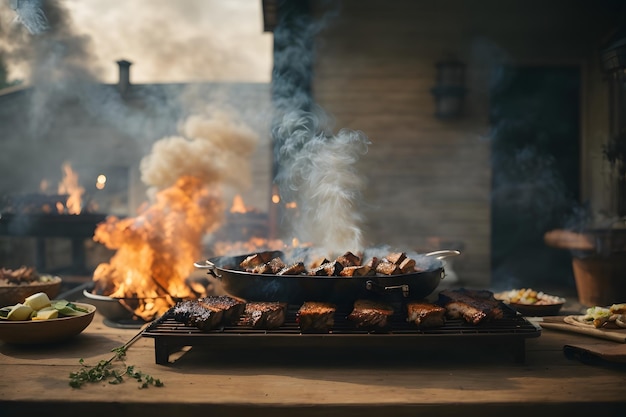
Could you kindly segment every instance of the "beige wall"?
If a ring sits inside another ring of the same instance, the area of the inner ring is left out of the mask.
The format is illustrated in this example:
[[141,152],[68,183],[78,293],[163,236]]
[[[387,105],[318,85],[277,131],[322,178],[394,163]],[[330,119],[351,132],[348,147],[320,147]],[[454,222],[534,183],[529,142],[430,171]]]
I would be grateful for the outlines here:
[[[605,85],[598,67],[598,47],[618,17],[604,10],[604,2],[516,0],[503,1],[491,0],[395,1],[345,0],[337,17],[330,20],[316,40],[317,55],[314,71],[314,95],[319,104],[336,118],[337,126],[363,131],[373,142],[360,167],[369,180],[367,199],[368,238],[374,243],[387,243],[417,248],[424,247],[432,236],[464,243],[463,255],[456,263],[457,274],[468,284],[481,286],[490,284],[490,202],[491,180],[488,110],[489,106],[488,88],[494,71],[501,65],[526,66],[576,65],[582,69],[582,114],[580,139],[583,152],[581,185],[583,198],[591,198],[594,204],[603,206],[605,196],[598,184],[598,153],[605,134],[607,117]],[[440,121],[434,118],[434,102],[430,90],[435,84],[435,63],[450,54],[467,63],[467,94],[465,118],[454,121]],[[323,9],[313,1],[317,15],[321,15]]]

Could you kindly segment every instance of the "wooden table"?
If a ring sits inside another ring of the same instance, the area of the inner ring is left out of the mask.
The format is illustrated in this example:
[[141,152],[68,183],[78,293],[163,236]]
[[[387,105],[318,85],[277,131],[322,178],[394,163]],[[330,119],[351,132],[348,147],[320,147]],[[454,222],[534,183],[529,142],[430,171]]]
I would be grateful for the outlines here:
[[252,345],[241,350],[227,351],[204,347],[182,352],[167,365],[156,365],[153,339],[142,337],[128,350],[127,364],[162,380],[165,387],[142,389],[132,380],[116,385],[98,382],[76,390],[69,386],[69,373],[79,369],[80,357],[89,365],[111,357],[111,349],[121,346],[137,333],[137,329],[119,329],[106,326],[97,313],[93,322],[81,335],[62,345],[38,347],[18,347],[0,343],[0,416],[153,416],[175,417],[184,415],[223,416],[400,416],[432,415],[437,416],[611,416],[626,415],[626,373],[623,365],[590,365],[566,358],[563,353],[564,344],[587,343],[614,343],[544,328],[540,337],[526,340],[526,363],[516,363],[507,351],[456,345],[445,349],[423,351],[418,348],[379,351],[355,347],[340,352],[312,351],[306,349],[268,350],[257,349]]

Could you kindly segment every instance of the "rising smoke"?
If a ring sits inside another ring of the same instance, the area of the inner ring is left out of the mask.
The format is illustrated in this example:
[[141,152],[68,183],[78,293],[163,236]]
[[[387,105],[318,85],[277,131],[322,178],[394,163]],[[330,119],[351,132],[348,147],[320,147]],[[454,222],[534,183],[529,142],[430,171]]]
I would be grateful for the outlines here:
[[190,175],[200,179],[203,183],[213,187],[230,186],[243,191],[251,185],[251,179],[249,159],[258,142],[258,136],[248,127],[235,121],[225,113],[218,112],[209,117],[195,115],[188,118],[181,127],[181,135],[166,137],[154,143],[151,153],[141,160],[141,180],[152,188],[152,192],[171,186],[182,176]]
[[281,9],[281,20],[274,31],[275,43],[275,56],[273,76],[274,102],[276,110],[272,132],[275,143],[276,182],[279,186],[283,200],[296,201],[299,211],[297,218],[288,219],[295,235],[300,241],[307,242],[333,253],[363,250],[363,238],[361,229],[363,218],[360,208],[361,194],[365,183],[354,164],[367,152],[370,142],[362,132],[341,129],[335,134],[329,117],[313,100],[310,90],[310,84],[313,61],[312,42],[314,35],[324,27],[330,14],[315,22],[310,19],[309,14],[301,9],[303,2],[284,2]]

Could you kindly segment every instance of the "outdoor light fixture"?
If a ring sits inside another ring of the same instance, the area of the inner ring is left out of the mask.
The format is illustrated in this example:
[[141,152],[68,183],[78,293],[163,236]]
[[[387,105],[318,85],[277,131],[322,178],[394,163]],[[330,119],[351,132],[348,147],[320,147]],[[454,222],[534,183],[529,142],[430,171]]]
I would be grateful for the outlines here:
[[466,93],[465,82],[465,64],[457,60],[447,60],[436,63],[437,73],[437,84],[431,91],[435,99],[435,107],[436,109],[435,116],[440,119],[450,119],[459,118],[462,114],[464,98]]

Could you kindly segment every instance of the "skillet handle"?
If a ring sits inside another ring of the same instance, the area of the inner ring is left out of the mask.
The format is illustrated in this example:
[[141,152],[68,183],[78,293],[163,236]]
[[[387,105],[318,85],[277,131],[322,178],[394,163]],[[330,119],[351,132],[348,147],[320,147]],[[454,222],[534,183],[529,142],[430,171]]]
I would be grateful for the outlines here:
[[209,274],[218,279],[219,279],[223,278],[221,274],[216,273],[215,268],[216,268],[215,264],[214,264],[208,260],[203,261],[205,262],[195,262],[194,265],[196,268],[203,269],[207,269]]
[[460,255],[460,251],[456,250],[440,250],[436,251],[425,253],[424,256],[429,257],[434,257],[438,260],[442,260],[449,257],[452,257]]
[[367,280],[365,287],[367,291],[375,291],[379,293],[383,293],[393,291],[400,290],[405,298],[409,296],[409,285],[405,284],[392,286],[384,286],[377,283],[371,280]]

